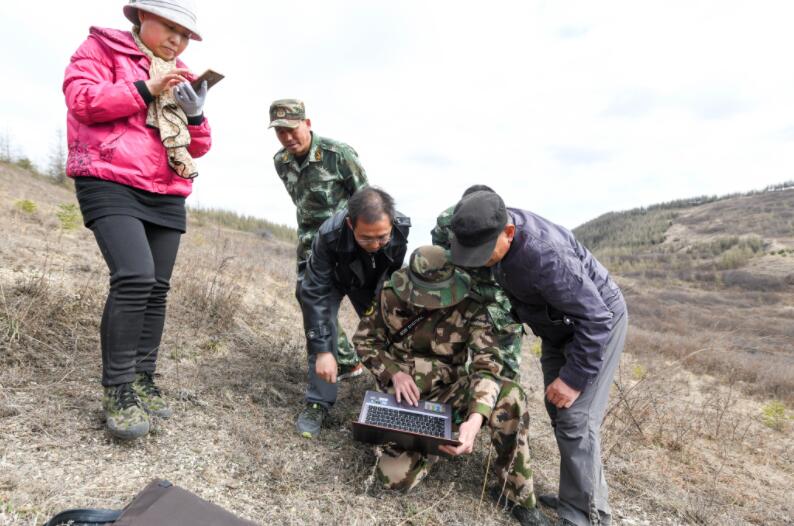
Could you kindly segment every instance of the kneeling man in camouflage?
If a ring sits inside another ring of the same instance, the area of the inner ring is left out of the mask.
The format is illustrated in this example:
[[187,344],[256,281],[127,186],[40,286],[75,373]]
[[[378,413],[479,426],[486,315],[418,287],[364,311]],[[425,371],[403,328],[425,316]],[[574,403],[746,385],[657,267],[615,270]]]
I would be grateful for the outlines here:
[[[478,433],[484,424],[489,427],[496,454],[495,466],[500,482],[490,494],[508,504],[522,525],[541,525],[549,523],[536,507],[528,441],[528,416],[525,392],[516,382],[517,372],[507,367],[484,301],[471,292],[471,278],[466,272],[452,265],[447,251],[437,246],[423,246],[411,253],[409,266],[396,271],[384,285],[373,312],[362,318],[353,342],[362,362],[376,377],[380,390],[394,394],[398,401],[406,400],[416,406],[420,399],[451,404],[455,423],[459,425],[459,447],[442,446],[442,451],[452,456],[471,453]],[[389,488],[409,490],[422,480],[439,457],[403,450],[396,446],[386,446],[378,462],[378,476]]]

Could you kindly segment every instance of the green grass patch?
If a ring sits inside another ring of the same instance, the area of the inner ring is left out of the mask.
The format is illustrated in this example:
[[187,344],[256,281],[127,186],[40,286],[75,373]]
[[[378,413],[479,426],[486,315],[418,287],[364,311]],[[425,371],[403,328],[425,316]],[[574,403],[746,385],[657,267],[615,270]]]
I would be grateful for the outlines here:
[[22,199],[15,202],[15,207],[20,210],[28,214],[32,214],[36,212],[38,208],[36,203],[30,200],[26,199]]

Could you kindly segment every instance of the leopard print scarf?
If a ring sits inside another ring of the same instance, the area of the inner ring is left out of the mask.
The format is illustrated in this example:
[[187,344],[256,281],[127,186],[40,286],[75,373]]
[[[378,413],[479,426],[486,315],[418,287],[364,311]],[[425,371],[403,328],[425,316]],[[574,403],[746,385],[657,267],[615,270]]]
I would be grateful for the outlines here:
[[[187,149],[191,141],[191,137],[187,128],[187,118],[184,112],[177,103],[171,89],[163,90],[150,105],[149,103],[146,123],[150,126],[159,129],[161,141],[166,150],[169,164],[179,177],[186,179],[193,179],[199,175],[194,161]],[[149,78],[156,78],[166,74],[176,68],[176,60],[166,61],[156,56],[140,39],[137,28],[133,28],[132,34],[138,47],[150,60]]]

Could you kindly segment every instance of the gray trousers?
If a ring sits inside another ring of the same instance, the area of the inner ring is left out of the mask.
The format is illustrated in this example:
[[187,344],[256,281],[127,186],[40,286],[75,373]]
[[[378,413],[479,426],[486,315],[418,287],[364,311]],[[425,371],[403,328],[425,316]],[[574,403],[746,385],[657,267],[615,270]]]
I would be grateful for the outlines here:
[[[569,409],[557,409],[546,400],[546,405],[560,453],[560,479],[558,515],[578,526],[611,525],[611,512],[608,502],[608,491],[601,459],[600,430],[607,405],[609,393],[624,346],[629,317],[624,313],[615,319],[612,330],[604,351],[604,361],[599,374],[593,383],[587,386]],[[541,364],[546,387],[559,376],[559,371],[566,362],[565,349],[556,348],[543,341],[542,346]]]

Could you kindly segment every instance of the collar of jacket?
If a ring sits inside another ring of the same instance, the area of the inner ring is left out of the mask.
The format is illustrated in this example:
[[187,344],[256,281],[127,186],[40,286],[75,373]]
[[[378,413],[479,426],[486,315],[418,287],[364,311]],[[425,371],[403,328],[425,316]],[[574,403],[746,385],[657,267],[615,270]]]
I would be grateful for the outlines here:
[[315,162],[321,162],[323,153],[319,143],[320,142],[319,137],[316,133],[310,132],[312,136],[311,146],[308,152],[308,156],[306,160],[310,163]]
[[497,276],[497,280],[500,281],[499,276],[503,278],[503,265],[507,263],[517,254],[518,250],[513,248],[524,242],[525,233],[522,228],[524,221],[523,217],[519,214],[515,213],[513,209],[507,207],[507,211],[510,222],[516,227],[515,230],[514,238],[508,251],[500,262],[496,264],[495,268],[493,270],[495,276]]

